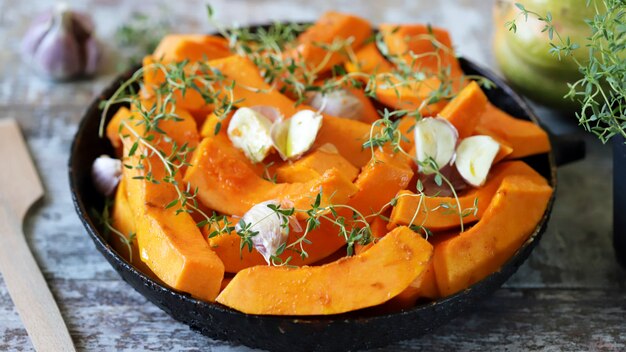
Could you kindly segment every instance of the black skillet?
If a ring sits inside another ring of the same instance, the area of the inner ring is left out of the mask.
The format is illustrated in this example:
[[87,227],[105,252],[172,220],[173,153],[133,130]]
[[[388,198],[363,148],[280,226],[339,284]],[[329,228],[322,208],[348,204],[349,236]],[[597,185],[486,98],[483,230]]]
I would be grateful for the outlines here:
[[[465,290],[454,295],[434,302],[419,304],[411,309],[396,313],[377,315],[371,311],[365,310],[340,315],[301,317],[247,315],[216,303],[209,303],[197,300],[184,293],[177,292],[156,282],[136,269],[114,251],[105,238],[101,227],[91,214],[91,209],[103,209],[104,199],[95,192],[91,181],[90,170],[93,160],[103,154],[112,155],[112,148],[107,139],[98,138],[98,128],[101,112],[98,107],[100,100],[109,98],[122,82],[129,78],[132,72],[127,72],[116,79],[88,108],[79,127],[72,145],[69,163],[70,186],[76,210],[88,233],[97,248],[126,282],[152,302],[176,319],[209,337],[273,351],[342,351],[383,346],[398,341],[423,335],[474,307],[477,301],[483,299],[499,288],[525,261],[545,231],[554,200],[554,193],[550,200],[546,211],[530,237],[512,258],[496,272]],[[537,119],[527,104],[506,84],[492,72],[461,57],[460,62],[464,72],[469,75],[482,75],[493,81],[498,88],[484,91],[491,102],[513,116],[538,123]],[[552,186],[556,187],[556,165],[582,158],[585,146],[578,140],[561,140],[553,138],[553,152],[530,157],[523,160],[548,179]],[[111,119],[116,109],[112,109],[106,119]]]

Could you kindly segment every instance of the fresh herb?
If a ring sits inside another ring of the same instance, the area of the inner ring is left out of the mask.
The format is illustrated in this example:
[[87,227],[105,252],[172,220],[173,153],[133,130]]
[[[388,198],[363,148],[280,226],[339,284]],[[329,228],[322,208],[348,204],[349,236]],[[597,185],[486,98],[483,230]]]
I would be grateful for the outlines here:
[[[593,6],[596,14],[593,18],[585,19],[585,23],[589,26],[591,34],[584,43],[572,43],[569,37],[562,37],[554,23],[553,17],[551,13],[543,15],[525,8],[524,4],[516,3],[516,7],[520,10],[519,16],[523,16],[526,21],[530,15],[545,23],[542,32],[547,32],[551,43],[550,52],[559,58],[570,57],[576,63],[582,76],[577,82],[568,83],[569,91],[564,98],[568,98],[581,103],[581,108],[576,114],[580,124],[587,130],[595,134],[605,143],[616,134],[626,138],[626,2],[622,0],[601,0],[595,1],[587,0],[586,7]],[[576,50],[588,50],[588,61],[581,61],[572,54]],[[516,18],[506,23],[508,29],[515,32],[517,28]]]

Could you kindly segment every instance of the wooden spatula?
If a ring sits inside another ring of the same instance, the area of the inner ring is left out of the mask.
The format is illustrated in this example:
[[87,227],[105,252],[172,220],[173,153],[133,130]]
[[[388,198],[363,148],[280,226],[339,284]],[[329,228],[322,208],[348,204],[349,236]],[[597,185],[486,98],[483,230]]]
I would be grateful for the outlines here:
[[34,346],[37,351],[75,351],[71,338],[54,299],[38,266],[34,259],[23,234],[23,219],[31,205],[43,195],[43,189],[17,124],[14,119],[1,119],[0,124],[0,265],[0,270],[7,288]]

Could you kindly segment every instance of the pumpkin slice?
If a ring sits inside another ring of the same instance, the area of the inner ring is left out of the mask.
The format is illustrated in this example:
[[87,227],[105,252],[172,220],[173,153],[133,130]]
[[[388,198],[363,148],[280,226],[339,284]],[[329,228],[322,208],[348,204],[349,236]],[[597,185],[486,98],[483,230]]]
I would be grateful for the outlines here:
[[[195,119],[184,108],[176,107],[174,112],[178,121],[172,119],[160,121],[157,126],[163,133],[152,132],[148,133],[155,139],[150,143],[167,154],[171,152],[173,141],[179,147],[185,144],[190,148],[195,148],[199,142],[199,136]],[[116,113],[107,126],[106,130],[106,134],[113,147],[120,151],[123,147],[122,138],[129,137],[134,140],[135,136],[132,132],[145,137],[145,123],[137,107],[133,105],[130,110],[125,107],[121,107]],[[153,108],[154,100],[142,100],[141,102],[146,112]],[[120,127],[124,123],[129,127]]]
[[[385,304],[393,311],[404,309],[408,309],[414,307],[418,299],[428,299],[433,300],[441,297],[437,284],[434,265],[434,261],[431,260],[423,274],[416,279],[401,293]],[[443,232],[437,233],[427,239],[435,247],[440,243],[448,239],[458,235],[458,231],[452,232]]]
[[[302,243],[303,248],[297,246],[291,250],[286,250],[280,257],[284,262],[290,257],[289,265],[300,266],[312,264],[329,256],[346,244],[345,239],[338,234],[338,228],[328,221],[324,219],[320,219],[320,227],[309,232],[306,238],[311,243]],[[209,244],[213,251],[219,256],[223,263],[227,273],[236,273],[243,269],[258,265],[266,265],[266,262],[262,255],[253,249],[250,253],[247,248],[240,249],[240,237],[234,232],[227,234],[222,234],[208,239]],[[304,233],[291,230],[286,244],[294,243]],[[206,227],[202,230],[207,238],[212,230]],[[302,258],[299,252],[302,248],[309,255],[305,258]],[[304,229],[307,225],[301,221],[301,225]],[[230,223],[236,223],[237,219],[233,219]]]
[[505,178],[480,221],[470,229],[437,245],[433,259],[438,288],[444,297],[460,291],[481,280],[497,270],[514,254],[533,232],[544,213],[552,194],[552,189],[545,181],[540,183],[525,176],[513,176]]
[[372,42],[361,47],[355,54],[354,60],[344,64],[348,72],[353,73],[359,72],[369,74],[385,73],[390,72],[394,69],[393,65],[382,55],[377,47],[376,43]]
[[382,24],[378,27],[383,35],[384,42],[390,55],[402,58],[407,65],[412,65],[413,69],[428,72],[432,74],[436,74],[442,70],[449,69],[452,79],[462,76],[462,71],[459,63],[455,56],[449,33],[444,29],[421,24]]
[[507,158],[514,159],[537,154],[546,153],[551,149],[549,139],[547,133],[540,127],[532,122],[515,118],[491,104],[488,104],[475,131],[476,134],[482,134],[491,136],[498,140],[502,140],[512,147],[513,151]]
[[123,121],[129,121],[132,115],[129,109],[123,106],[117,110],[117,111],[109,122],[106,127],[106,135],[115,150],[115,155],[119,158],[121,158],[123,153],[123,146],[120,134],[124,134],[120,128]]
[[[164,37],[159,44],[152,55],[145,57],[143,61],[144,75],[144,91],[150,96],[154,96],[154,90],[165,82],[165,75],[162,70],[154,65],[158,63],[166,65],[173,62],[181,62],[185,60],[190,61],[186,67],[189,71],[193,70],[194,62],[217,59],[233,55],[229,49],[227,40],[220,37],[208,35],[182,34],[172,34]],[[187,89],[184,94],[180,91],[174,91],[174,97],[178,106],[188,110],[196,119],[200,125],[206,116],[212,109],[212,105],[206,103],[200,93],[193,89]],[[198,81],[197,84],[202,88],[202,83]]]
[[[194,89],[187,89],[184,94],[179,90],[173,90],[173,96],[177,107],[182,108],[190,112],[195,117],[199,125],[203,122],[204,118],[213,110],[213,105],[207,103],[200,93]],[[149,97],[156,96],[155,91],[165,82],[166,76],[161,66],[168,63],[162,63],[157,59],[152,56],[146,56],[143,60],[143,89],[142,94]],[[194,63],[189,62],[185,68],[190,74],[193,70]],[[195,81],[199,88],[203,86],[203,82]]]
[[185,60],[192,61],[201,61],[215,59],[233,55],[230,51],[228,42],[225,38],[211,35],[191,34],[169,34],[162,38],[155,50],[152,56],[157,59],[165,63],[172,62],[180,62]]
[[[397,202],[392,211],[390,218],[389,228],[399,225],[421,225],[433,231],[439,231],[446,230],[460,226],[461,220],[457,212],[451,211],[450,207],[442,206],[446,204],[456,206],[456,199],[452,197],[435,197],[421,196],[408,191],[402,191],[397,196]],[[468,224],[481,219],[491,201],[504,179],[511,176],[522,175],[538,183],[547,183],[544,178],[528,165],[521,161],[501,162],[494,166],[485,185],[479,188],[473,188],[464,195],[458,197],[461,209],[468,209],[473,207],[477,199],[478,211],[463,217],[463,223]]]
[[348,179],[353,181],[357,176],[360,171],[334,149],[334,146],[326,145],[319,148],[298,160],[293,162],[288,162],[276,168],[276,178],[279,183],[291,183],[306,182],[312,179],[320,177],[328,170],[335,168],[343,174]]
[[471,136],[480,121],[488,102],[487,98],[477,83],[473,81],[462,89],[456,97],[450,101],[440,113],[442,117],[448,120],[451,124],[455,126],[459,134],[459,140]]
[[377,150],[374,155],[374,158],[363,168],[356,181],[355,184],[359,191],[349,200],[348,205],[354,208],[366,217],[381,211],[384,206],[399,192],[407,188],[414,173],[411,167],[411,160],[403,154]]
[[[247,58],[236,55],[230,57],[209,61],[208,64],[212,69],[217,70],[226,78],[220,83],[223,86],[228,86],[234,83],[232,91],[232,97],[238,107],[249,107],[262,105],[271,106],[279,110],[284,116],[288,117],[294,115],[298,110],[293,101],[268,85],[260,74],[257,66]],[[218,99],[229,99],[231,92],[222,88]]]
[[[159,279],[172,288],[185,292],[204,300],[213,301],[219,292],[224,272],[224,267],[220,259],[208,246],[195,222],[187,212],[176,214],[176,207],[166,208],[167,204],[178,196],[174,185],[164,182],[154,183],[144,179],[149,169],[155,180],[163,180],[166,174],[163,164],[155,154],[151,154],[141,144],[134,156],[125,159],[125,164],[134,165],[143,165],[143,169],[135,168],[124,168],[123,177],[126,184],[126,195],[134,215],[137,237],[137,243],[141,259]],[[132,144],[128,139],[125,143],[125,155],[127,155]],[[148,155],[141,161],[140,155]]]
[[[201,137],[206,138],[210,138],[216,135],[216,131],[223,136],[227,136],[227,131],[228,125],[234,113],[235,112],[230,113],[221,120],[216,114],[212,112],[208,115],[206,119],[202,125],[200,132]],[[219,129],[217,128],[219,123]]]
[[369,124],[363,122],[335,117],[328,115],[324,115],[322,126],[318,134],[315,142],[312,148],[318,148],[326,144],[332,144],[337,148],[340,154],[356,167],[359,168],[367,164],[371,158],[371,151],[363,148],[363,145],[369,138],[371,127]]
[[[132,233],[136,235],[136,229],[134,213],[128,201],[126,193],[126,179],[121,179],[115,194],[114,204],[111,213],[112,226],[122,234],[123,234],[127,241]],[[141,261],[139,250],[136,239],[130,244],[130,249],[122,239],[116,234],[110,233],[110,242],[115,250],[124,258],[127,260],[140,271],[149,276],[156,277],[145,263]]]
[[400,82],[395,77],[376,77],[375,99],[383,104],[398,110],[418,110],[425,116],[434,116],[442,110],[448,101],[442,100],[428,104],[428,102],[434,92],[439,89],[442,83],[437,77],[432,76],[426,78],[422,81],[409,83],[408,85]]
[[249,163],[240,159],[239,152],[229,143],[220,143],[219,138],[205,138],[195,151],[191,164],[185,175],[185,182],[189,182],[193,190],[198,188],[198,198],[206,206],[224,214],[241,216],[254,205],[268,200],[291,201],[297,209],[307,209],[319,193],[322,193],[322,205],[343,203],[358,190],[352,182],[336,169],[327,170],[321,177],[302,183],[287,183],[275,184],[259,176],[253,169],[249,167]]
[[261,266],[252,267],[239,272],[217,298],[219,303],[248,314],[279,315],[317,315],[336,314],[373,306],[383,303],[401,292],[424,271],[432,255],[432,246],[424,239],[406,227],[400,227],[389,233],[369,250],[361,254],[321,266],[293,268]]
[[306,64],[310,68],[322,73],[329,70],[334,66],[347,60],[348,56],[345,49],[333,52],[321,46],[326,45],[331,45],[340,40],[352,40],[348,50],[357,50],[372,33],[372,29],[369,22],[359,17],[351,15],[330,11],[325,13],[310,27],[297,37],[296,42],[296,49],[291,55],[297,59],[301,58]]

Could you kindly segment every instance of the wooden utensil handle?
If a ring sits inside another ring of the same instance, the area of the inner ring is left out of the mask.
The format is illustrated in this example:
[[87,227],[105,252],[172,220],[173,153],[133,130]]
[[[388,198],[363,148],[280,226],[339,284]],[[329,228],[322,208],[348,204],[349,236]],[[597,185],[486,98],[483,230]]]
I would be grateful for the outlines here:
[[55,301],[37,264],[34,259],[23,234],[21,217],[9,210],[7,206],[0,203],[0,269],[9,293],[24,324],[34,346],[38,352],[47,351],[75,351],[71,338]]

